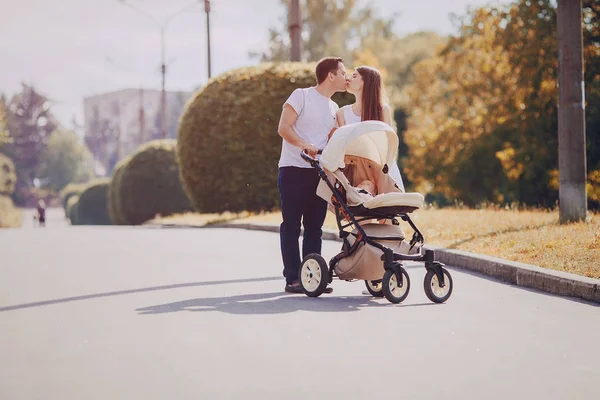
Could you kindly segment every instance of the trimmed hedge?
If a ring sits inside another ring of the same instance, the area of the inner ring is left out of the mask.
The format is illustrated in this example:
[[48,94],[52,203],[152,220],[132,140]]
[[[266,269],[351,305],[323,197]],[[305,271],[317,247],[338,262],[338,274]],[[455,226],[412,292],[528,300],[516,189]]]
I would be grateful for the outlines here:
[[179,167],[176,160],[176,140],[168,139],[151,141],[140,147],[137,151],[130,155],[130,159],[122,165],[122,170],[116,174],[116,179],[114,184],[116,189],[115,220],[119,221],[122,216],[124,223],[132,225],[141,224],[153,218],[158,214],[163,216],[190,211],[192,207],[179,179]]
[[22,210],[16,207],[15,206],[11,197],[7,195],[0,194],[0,228],[15,228],[20,227],[22,223],[23,215]]
[[[280,155],[282,139],[276,132],[283,104],[294,89],[316,85],[315,64],[291,63],[270,63],[253,67],[237,69],[223,74],[213,79],[187,103],[180,119],[177,150],[183,184],[188,196],[199,211],[208,213],[231,211],[267,211],[279,207],[279,194],[277,186],[278,159]],[[354,96],[347,93],[337,93],[332,98],[341,106],[354,102]]]
[[16,182],[17,178],[15,169],[14,164],[10,158],[0,153],[0,194],[8,195],[12,195],[15,190]]
[[69,199],[73,196],[79,196],[82,192],[87,186],[87,184],[78,184],[70,183],[63,188],[60,192],[60,196],[62,200],[62,204],[65,211],[65,214],[68,218],[68,203]]
[[109,179],[98,179],[93,181],[92,181],[80,195],[77,204],[76,223],[80,225],[110,225],[111,223],[107,208],[107,195]]
[[78,224],[77,215],[77,207],[79,199],[79,194],[74,194],[76,195],[71,196],[67,202],[66,209],[66,214],[68,218],[71,222],[71,225],[76,225]]
[[128,156],[121,160],[115,165],[110,183],[109,182],[108,195],[108,209],[110,218],[113,224],[118,225],[125,225],[127,222],[121,211],[120,202],[120,195],[119,188],[123,171],[124,171],[126,165],[132,157]]

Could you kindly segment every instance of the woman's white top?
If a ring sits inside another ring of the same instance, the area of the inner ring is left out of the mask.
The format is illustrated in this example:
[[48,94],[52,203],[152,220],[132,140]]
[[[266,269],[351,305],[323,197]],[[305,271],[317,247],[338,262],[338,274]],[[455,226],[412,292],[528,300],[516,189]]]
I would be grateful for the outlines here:
[[[352,109],[352,105],[347,105],[342,107],[345,122],[346,126],[348,124],[358,123],[361,122],[361,116],[357,116]],[[396,183],[401,190],[405,191],[404,185],[401,176],[397,163],[393,163],[390,170],[390,176]]]

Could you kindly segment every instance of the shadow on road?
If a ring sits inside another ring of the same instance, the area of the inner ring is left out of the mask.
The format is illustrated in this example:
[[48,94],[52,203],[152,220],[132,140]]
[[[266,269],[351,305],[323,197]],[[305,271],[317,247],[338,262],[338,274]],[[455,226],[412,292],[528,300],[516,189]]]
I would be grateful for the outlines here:
[[253,278],[229,280],[184,283],[135,289],[92,294],[42,301],[2,307],[0,307],[0,312],[9,311],[20,309],[50,305],[75,301],[79,301],[97,298],[114,296],[153,291],[175,289],[179,288],[205,286],[239,283],[247,283],[279,280],[283,279],[280,277],[265,277],[261,278]]
[[[358,311],[362,308],[381,307],[393,307],[394,305],[383,299],[378,300],[367,296],[344,296],[336,297],[332,295],[323,295],[318,298],[310,298],[303,295],[294,295],[277,292],[273,293],[250,294],[225,297],[199,298],[135,309],[142,315],[159,314],[184,311],[198,312],[211,311],[217,311],[232,314],[274,314],[289,313],[299,311],[333,312]],[[432,303],[397,305],[399,307],[404,307],[436,305]]]

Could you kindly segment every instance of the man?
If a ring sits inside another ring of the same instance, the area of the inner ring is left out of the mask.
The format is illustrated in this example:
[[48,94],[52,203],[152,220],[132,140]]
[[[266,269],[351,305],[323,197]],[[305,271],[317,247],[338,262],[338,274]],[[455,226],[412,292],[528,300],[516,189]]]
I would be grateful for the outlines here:
[[[284,104],[277,133],[283,138],[279,165],[278,186],[280,193],[283,222],[280,227],[280,237],[282,257],[284,266],[283,273],[286,280],[285,291],[293,293],[303,293],[299,280],[299,273],[301,261],[298,241],[302,224],[304,228],[302,247],[302,257],[312,253],[321,253],[322,239],[322,227],[327,213],[327,203],[315,194],[319,181],[319,177],[315,169],[301,157],[302,149],[306,150],[309,155],[316,157],[318,151],[324,148],[331,134],[337,125],[336,114],[339,107],[331,99],[334,93],[346,90],[346,71],[341,58],[329,57],[319,61],[315,70],[317,85],[307,88],[295,89]],[[331,293],[332,288],[328,287],[325,293]]]

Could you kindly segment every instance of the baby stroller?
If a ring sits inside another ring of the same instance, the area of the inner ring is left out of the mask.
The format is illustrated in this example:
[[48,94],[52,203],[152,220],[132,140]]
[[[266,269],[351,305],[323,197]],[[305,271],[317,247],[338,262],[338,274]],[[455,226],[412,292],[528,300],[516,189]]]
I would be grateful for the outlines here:
[[[320,296],[334,277],[347,281],[364,280],[369,293],[376,297],[385,297],[389,302],[397,304],[406,299],[410,289],[410,279],[401,262],[408,261],[423,262],[427,271],[424,280],[424,292],[432,302],[443,303],[451,296],[453,285],[451,276],[442,263],[435,261],[433,250],[423,248],[425,238],[408,215],[423,206],[424,198],[420,193],[404,193],[388,174],[391,164],[397,161],[398,137],[390,126],[380,121],[364,121],[359,123],[346,125],[336,130],[326,147],[321,151],[319,160],[302,151],[302,157],[316,169],[320,177],[320,182],[317,188],[317,195],[328,202],[329,211],[335,213],[340,237],[343,241],[342,251],[331,259],[328,265],[320,254],[308,254],[302,261],[300,269],[300,280],[304,293],[311,298]],[[376,192],[372,194],[354,187],[366,179],[375,184]],[[398,220],[406,221],[414,231],[412,239],[408,242]]]

